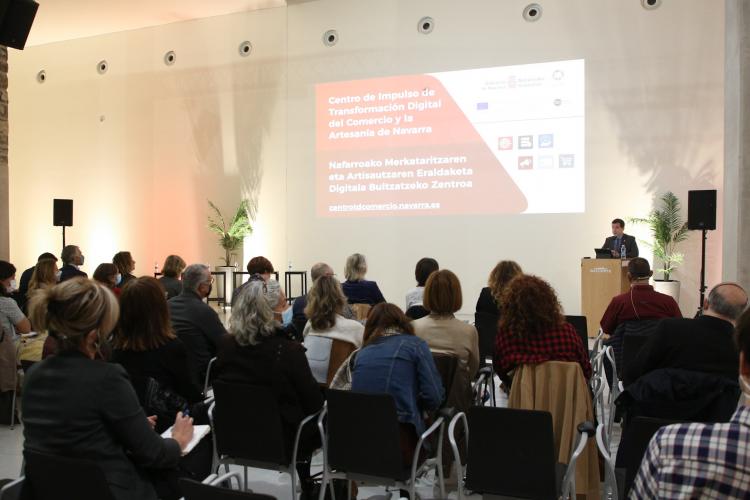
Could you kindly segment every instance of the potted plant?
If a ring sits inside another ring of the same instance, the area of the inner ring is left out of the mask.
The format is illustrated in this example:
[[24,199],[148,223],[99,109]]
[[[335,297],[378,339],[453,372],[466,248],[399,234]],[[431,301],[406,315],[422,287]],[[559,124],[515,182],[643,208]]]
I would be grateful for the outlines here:
[[242,200],[232,219],[227,223],[217,206],[209,200],[208,203],[212,212],[208,217],[208,228],[219,236],[219,243],[225,253],[223,258],[224,266],[218,266],[217,270],[224,272],[224,307],[231,303],[231,297],[233,290],[233,275],[235,270],[232,264],[232,258],[243,242],[244,238],[252,233],[252,227],[248,211],[248,200]]
[[234,216],[227,226],[225,219],[218,207],[209,200],[208,203],[212,211],[208,218],[208,226],[210,230],[219,236],[219,244],[225,252],[224,259],[224,266],[228,267],[232,266],[232,257],[243,242],[244,238],[252,233],[252,228],[248,212],[248,200],[242,200]]
[[[680,215],[681,206],[678,198],[671,192],[667,192],[660,197],[660,204],[652,210],[646,218],[630,218],[632,222],[639,224],[646,224],[651,231],[653,238],[652,246],[655,258],[654,271],[662,275],[662,279],[654,279],[654,286],[656,290],[672,296],[675,300],[679,300],[680,282],[671,279],[672,273],[683,260],[683,254],[676,250],[677,245],[688,238],[687,224]],[[656,267],[656,260],[661,262],[661,268]]]

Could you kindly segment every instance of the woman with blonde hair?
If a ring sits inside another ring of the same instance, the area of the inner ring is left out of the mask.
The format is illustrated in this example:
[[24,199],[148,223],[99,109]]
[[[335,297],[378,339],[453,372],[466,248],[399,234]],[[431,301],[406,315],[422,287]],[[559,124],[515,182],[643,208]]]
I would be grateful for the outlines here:
[[[306,354],[314,376],[319,383],[327,384],[340,363],[355,349],[361,347],[363,339],[364,329],[363,325],[357,321],[345,318],[343,314],[347,302],[339,283],[333,276],[325,275],[318,278],[314,283],[309,293],[305,314],[309,319],[303,331],[304,344],[307,349]],[[349,346],[344,352],[331,356],[334,341],[344,342]]]
[[[33,294],[39,290],[56,285],[58,281],[58,268],[55,260],[51,259],[42,259],[35,265],[28,287],[26,304],[28,304],[28,300]],[[47,333],[43,331],[37,331],[37,335],[32,337],[22,338],[18,356],[21,365],[26,372],[32,365],[42,359],[43,347],[47,337]]]
[[158,281],[164,289],[166,293],[166,298],[170,299],[182,293],[183,285],[182,287],[181,275],[186,266],[186,262],[178,255],[169,255],[165,260],[162,270],[163,275]]
[[365,256],[358,253],[354,253],[347,258],[345,269],[345,280],[342,284],[342,289],[344,294],[347,298],[349,304],[365,304],[374,305],[385,301],[383,295],[375,281],[369,281],[364,279],[367,272],[367,264]]
[[113,256],[112,263],[116,266],[121,277],[120,281],[115,285],[121,288],[124,287],[127,282],[136,278],[132,273],[135,268],[135,262],[130,252],[128,251],[120,251]]
[[[157,499],[157,494],[152,483],[146,479],[143,469],[166,472],[177,467],[182,452],[191,440],[193,433],[192,419],[178,413],[171,438],[162,438],[154,430],[155,421],[145,415],[124,369],[120,365],[94,360],[100,347],[117,323],[119,311],[117,300],[110,290],[97,282],[82,278],[76,278],[40,291],[32,297],[29,305],[30,317],[36,328],[48,330],[59,342],[59,353],[39,363],[26,377],[23,394],[23,403],[25,450],[94,461],[101,469],[115,500]],[[175,491],[159,491],[159,497],[175,497]]]
[[514,261],[508,260],[504,260],[497,263],[491,272],[488,279],[488,286],[482,289],[476,305],[476,313],[482,312],[499,316],[501,313],[501,297],[504,289],[511,280],[522,273],[520,265]]
[[58,267],[56,261],[52,259],[43,259],[38,262],[35,267],[28,285],[27,298],[31,297],[32,293],[36,290],[57,284],[58,280]]

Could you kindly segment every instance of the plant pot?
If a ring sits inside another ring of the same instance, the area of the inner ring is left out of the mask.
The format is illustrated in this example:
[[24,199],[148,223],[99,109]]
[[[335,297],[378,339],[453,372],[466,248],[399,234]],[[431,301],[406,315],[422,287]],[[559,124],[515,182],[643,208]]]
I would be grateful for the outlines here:
[[680,282],[675,280],[663,281],[665,280],[654,280],[653,285],[655,291],[671,296],[677,302],[679,302],[680,286]]
[[235,268],[232,266],[216,266],[215,268],[216,272],[223,272],[225,275],[224,283],[224,287],[225,307],[231,304]]

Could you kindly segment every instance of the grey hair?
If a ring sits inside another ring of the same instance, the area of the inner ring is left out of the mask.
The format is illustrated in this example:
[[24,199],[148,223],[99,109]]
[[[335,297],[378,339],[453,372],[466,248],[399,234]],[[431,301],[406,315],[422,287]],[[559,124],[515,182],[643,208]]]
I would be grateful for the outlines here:
[[63,248],[61,255],[61,259],[64,264],[68,264],[72,263],[74,257],[77,252],[79,247],[75,245],[68,245]]
[[240,293],[237,302],[233,308],[229,324],[229,331],[235,338],[240,346],[257,345],[263,338],[272,336],[280,325],[274,318],[274,309],[281,297],[281,289],[278,282],[270,279],[268,283],[261,281],[250,281]]
[[318,278],[328,273],[333,274],[333,269],[327,264],[322,262],[318,262],[312,266],[310,272],[311,276],[311,280],[314,281]]
[[[739,284],[727,282],[728,283],[721,283],[712,288],[708,296],[708,302],[710,310],[716,313],[735,321],[741,316],[747,305],[747,295],[744,289]],[[724,286],[734,286],[743,292],[745,300],[741,302],[726,296],[721,290]]]
[[358,253],[354,253],[347,258],[345,269],[345,279],[351,281],[357,281],[363,279],[367,271],[367,263],[364,255]]
[[206,281],[206,275],[210,276],[210,272],[208,266],[201,264],[193,264],[184,269],[182,279],[183,289],[195,292],[202,283]]

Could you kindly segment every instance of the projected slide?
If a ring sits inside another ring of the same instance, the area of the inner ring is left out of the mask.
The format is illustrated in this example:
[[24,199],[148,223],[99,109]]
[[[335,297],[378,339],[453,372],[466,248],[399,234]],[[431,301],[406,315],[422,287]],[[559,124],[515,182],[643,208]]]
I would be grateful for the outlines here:
[[585,207],[584,144],[584,60],[564,61],[320,84],[316,86],[316,196],[317,214],[324,217],[418,215],[554,213],[583,212]]

